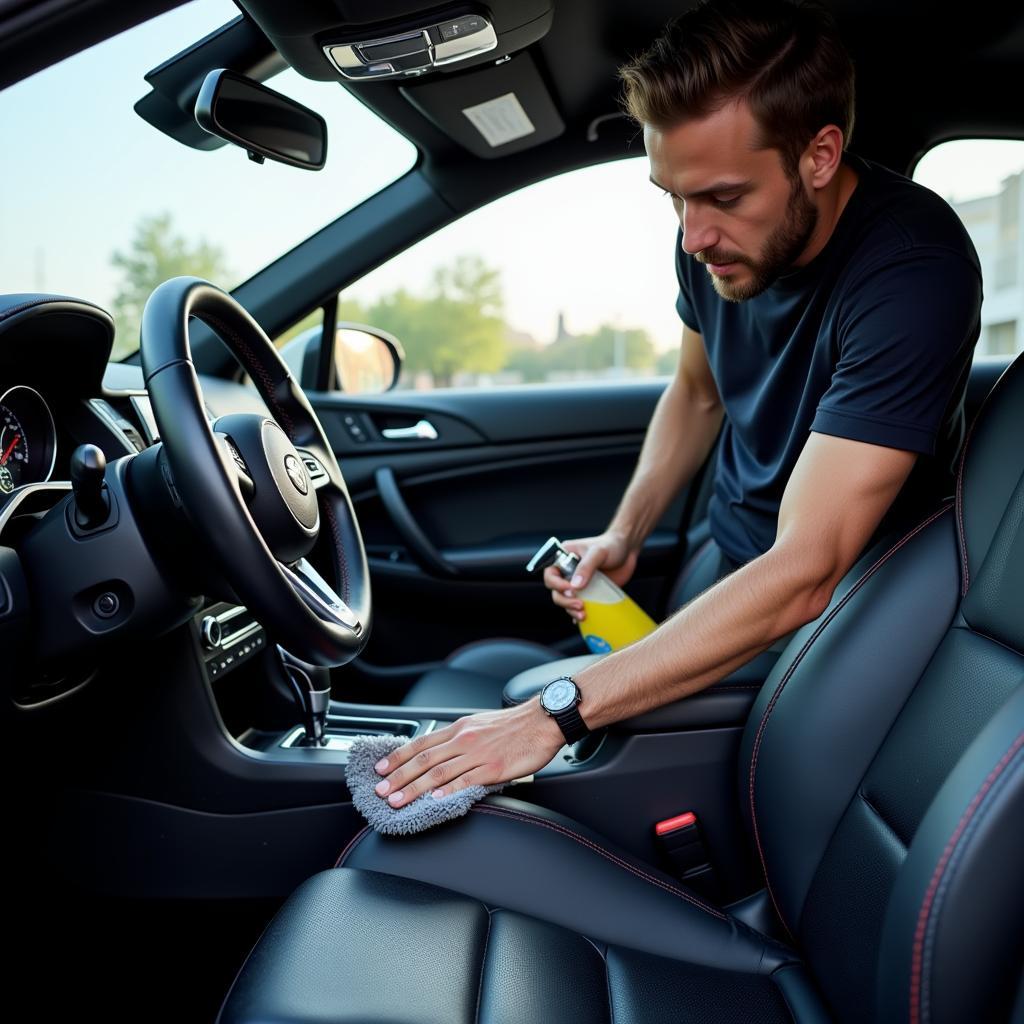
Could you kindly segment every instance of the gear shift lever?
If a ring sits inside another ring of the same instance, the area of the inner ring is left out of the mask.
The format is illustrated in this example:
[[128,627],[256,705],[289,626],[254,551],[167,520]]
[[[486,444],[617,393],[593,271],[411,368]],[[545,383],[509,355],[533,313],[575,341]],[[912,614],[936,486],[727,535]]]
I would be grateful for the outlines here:
[[326,744],[325,732],[330,698],[330,676],[329,669],[307,663],[295,657],[279,645],[276,645],[280,660],[301,709],[306,736],[303,746],[322,746]]
[[104,480],[106,461],[104,453],[98,446],[91,444],[79,445],[72,453],[70,463],[70,473],[75,499],[75,519],[78,526],[83,529],[93,529],[103,524],[110,516],[110,500],[107,495]]

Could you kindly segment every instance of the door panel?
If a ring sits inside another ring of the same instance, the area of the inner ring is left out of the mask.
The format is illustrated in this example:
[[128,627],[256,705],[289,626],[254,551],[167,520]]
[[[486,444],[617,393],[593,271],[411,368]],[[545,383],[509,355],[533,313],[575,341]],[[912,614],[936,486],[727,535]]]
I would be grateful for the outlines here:
[[[610,520],[633,471],[649,420],[665,381],[621,385],[395,393],[375,397],[322,394],[310,396],[340,459],[357,511],[371,565],[375,619],[371,638],[354,674],[392,681],[391,692],[374,691],[375,699],[396,698],[425,665],[442,659],[463,644],[493,637],[514,637],[583,650],[576,628],[552,603],[541,581],[526,574],[525,563],[541,543],[552,534],[564,539],[600,532]],[[681,557],[678,540],[688,495],[685,491],[673,502],[647,544],[629,592],[657,618]],[[382,432],[391,425],[416,423],[426,419],[437,432],[437,439],[388,441]]]

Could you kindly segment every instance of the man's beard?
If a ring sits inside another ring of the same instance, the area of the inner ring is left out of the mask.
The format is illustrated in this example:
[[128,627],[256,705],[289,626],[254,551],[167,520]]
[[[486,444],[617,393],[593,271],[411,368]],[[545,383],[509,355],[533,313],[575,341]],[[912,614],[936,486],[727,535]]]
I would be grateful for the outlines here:
[[744,258],[728,259],[726,254],[704,251],[699,254],[698,261],[707,264],[723,264],[734,262],[750,268],[750,279],[745,283],[738,283],[711,273],[712,283],[718,295],[729,301],[740,302],[748,300],[760,294],[773,284],[781,274],[789,270],[805,248],[818,222],[818,209],[805,192],[801,181],[798,177],[794,182],[787,205],[785,220],[769,235],[760,259],[754,262]]

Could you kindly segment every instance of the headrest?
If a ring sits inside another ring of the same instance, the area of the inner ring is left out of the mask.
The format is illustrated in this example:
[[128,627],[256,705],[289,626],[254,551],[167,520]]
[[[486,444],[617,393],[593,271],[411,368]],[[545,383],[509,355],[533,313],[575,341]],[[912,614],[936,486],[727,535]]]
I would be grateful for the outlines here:
[[962,608],[965,619],[974,628],[1019,651],[1024,651],[1024,466],[1024,357],[1018,357],[998,380],[983,405],[967,437],[957,485],[957,515],[961,554],[962,589],[966,595]]

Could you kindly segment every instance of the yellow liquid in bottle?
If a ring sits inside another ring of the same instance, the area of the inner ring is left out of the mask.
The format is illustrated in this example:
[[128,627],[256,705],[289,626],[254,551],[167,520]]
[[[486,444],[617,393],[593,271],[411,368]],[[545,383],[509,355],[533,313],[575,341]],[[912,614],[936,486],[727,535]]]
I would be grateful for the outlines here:
[[657,624],[634,602],[627,597],[612,604],[583,599],[586,618],[579,624],[581,633],[590,650],[595,653],[605,653],[619,649],[655,631]]

